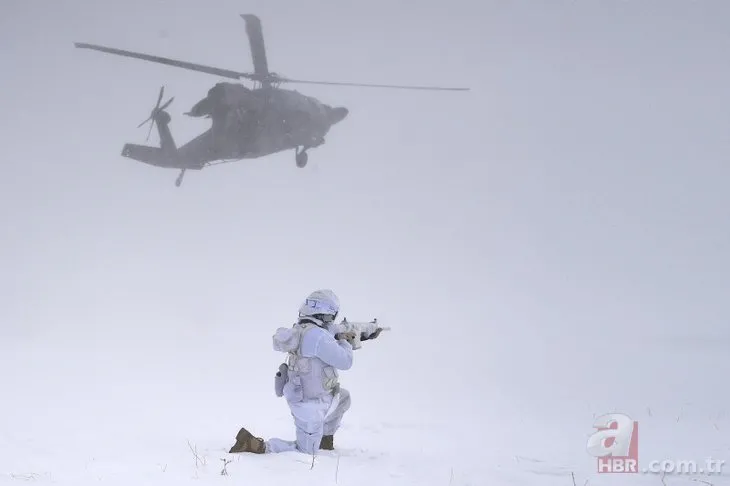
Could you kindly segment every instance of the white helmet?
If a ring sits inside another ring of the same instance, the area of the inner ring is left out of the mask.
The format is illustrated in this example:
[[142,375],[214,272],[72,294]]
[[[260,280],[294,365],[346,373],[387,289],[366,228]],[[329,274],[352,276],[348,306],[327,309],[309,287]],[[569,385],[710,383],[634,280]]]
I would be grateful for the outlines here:
[[312,292],[305,300],[299,310],[299,317],[313,317],[324,322],[333,322],[339,312],[340,305],[339,300],[335,293],[331,290],[327,289],[323,289]]

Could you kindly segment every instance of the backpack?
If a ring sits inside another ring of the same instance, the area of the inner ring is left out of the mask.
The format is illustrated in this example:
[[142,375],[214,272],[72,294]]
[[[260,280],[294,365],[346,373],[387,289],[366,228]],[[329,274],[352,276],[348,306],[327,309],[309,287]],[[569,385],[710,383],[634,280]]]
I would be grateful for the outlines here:
[[289,328],[278,328],[272,338],[274,350],[290,354],[297,354],[299,349],[304,332],[315,325],[302,325],[296,324]]

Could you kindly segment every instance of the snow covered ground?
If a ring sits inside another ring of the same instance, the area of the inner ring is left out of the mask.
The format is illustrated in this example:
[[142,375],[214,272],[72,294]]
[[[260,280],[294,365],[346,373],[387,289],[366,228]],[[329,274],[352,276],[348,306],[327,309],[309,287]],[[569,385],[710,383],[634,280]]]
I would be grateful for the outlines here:
[[[247,340],[243,330],[217,334],[215,327],[201,329],[198,336],[181,336],[149,330],[144,347],[135,345],[137,329],[104,332],[105,337],[74,345],[60,336],[4,349],[0,479],[3,483],[84,484],[254,484],[433,485],[571,485],[573,473],[577,484],[660,484],[658,474],[616,475],[595,473],[595,461],[585,450],[594,415],[615,411],[628,413],[640,423],[640,462],[646,468],[651,460],[727,460],[730,456],[730,421],[722,404],[710,402],[714,393],[687,395],[687,402],[661,400],[649,381],[642,396],[621,396],[621,388],[612,388],[617,409],[588,401],[578,386],[564,402],[535,393],[529,403],[501,396],[492,382],[471,375],[469,387],[456,378],[440,385],[444,394],[427,401],[428,393],[411,393],[409,380],[380,368],[378,361],[390,357],[406,338],[393,333],[358,351],[356,367],[343,378],[355,401],[337,438],[337,451],[325,453],[314,459],[297,453],[265,456],[233,455],[226,453],[240,424],[264,436],[291,437],[293,431],[285,405],[271,394],[270,377],[278,356],[255,339]],[[690,484],[704,476],[667,475],[667,484]],[[724,475],[703,477],[715,485],[730,484],[727,467]],[[411,370],[438,373],[437,365],[425,362]],[[570,386],[557,376],[556,389]],[[696,355],[685,363],[701,362],[702,356]],[[650,359],[664,359],[659,352]],[[535,387],[528,379],[522,386]],[[417,376],[413,383],[426,384]],[[694,372],[707,372],[700,365]]]
[[[36,2],[5,0],[0,18],[0,59],[3,64],[0,208],[0,484],[97,485],[226,484],[246,485],[595,486],[730,484],[730,463],[720,475],[599,474],[586,446],[596,416],[617,411],[639,422],[639,468],[656,461],[730,461],[730,267],[728,109],[730,105],[726,0],[639,2],[418,2],[418,8],[387,1],[361,3],[194,1]],[[98,43],[235,69],[250,67],[240,13],[256,12],[263,22],[271,69],[296,78],[472,86],[468,95],[316,88],[301,91],[351,111],[300,171],[291,153],[189,173],[180,189],[173,186],[176,173],[131,162],[118,156],[124,142],[143,143],[146,131],[134,127],[148,115],[160,85],[173,97],[171,130],[178,141],[187,141],[209,124],[182,116],[218,79],[74,49],[73,41]],[[283,357],[270,349],[273,331],[291,323],[302,297],[320,286],[336,290],[350,319],[377,318],[394,329],[357,352],[353,369],[342,375],[354,401],[335,440],[337,451],[312,458],[297,454],[255,456],[227,454],[239,426],[265,437],[294,437],[287,406],[273,394],[273,375]]]

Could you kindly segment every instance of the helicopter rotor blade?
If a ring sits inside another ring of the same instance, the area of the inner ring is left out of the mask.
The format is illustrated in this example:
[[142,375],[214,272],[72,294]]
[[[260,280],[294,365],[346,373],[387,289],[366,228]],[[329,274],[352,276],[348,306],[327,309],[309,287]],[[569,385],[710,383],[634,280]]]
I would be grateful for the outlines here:
[[154,119],[150,118],[151,121],[150,124],[147,136],[146,137],[145,141],[149,141],[149,140],[151,136],[152,130],[154,126]]
[[156,110],[160,111],[166,109],[172,102],[174,99],[174,97],[171,97],[171,98]]
[[150,116],[138,125],[137,128],[141,128],[143,126],[153,118]]
[[282,78],[278,78],[277,81],[281,82],[302,84],[325,85],[361,87],[391,89],[414,90],[454,91],[470,91],[470,88],[464,87],[452,87],[430,86],[397,85],[357,83],[343,82],[316,81]]
[[242,78],[257,80],[260,78],[255,75],[250,73],[240,72],[224,69],[193,63],[152,55],[86,43],[75,43],[75,47],[94,50],[117,55],[134,58],[200,72],[238,80]]
[[155,106],[157,110],[159,107],[164,94],[164,85],[162,85],[160,90],[157,101]]
[[261,34],[260,23],[253,21],[247,20],[247,26],[255,68],[258,72],[252,73],[241,72],[219,68],[141,53],[86,43],[75,43],[75,47],[88,49],[167,65],[237,80],[242,78],[261,82],[267,85],[271,83],[289,83],[376,88],[410,90],[455,91],[469,91],[471,88],[457,87],[421,86],[378,84],[355,83],[343,82],[315,81],[285,78],[269,72],[263,42],[263,37],[257,37]]
[[261,79],[265,79],[269,76],[269,72],[266,52],[262,28],[260,19],[256,16],[251,14],[240,14],[246,24],[246,31],[249,42],[255,74]]

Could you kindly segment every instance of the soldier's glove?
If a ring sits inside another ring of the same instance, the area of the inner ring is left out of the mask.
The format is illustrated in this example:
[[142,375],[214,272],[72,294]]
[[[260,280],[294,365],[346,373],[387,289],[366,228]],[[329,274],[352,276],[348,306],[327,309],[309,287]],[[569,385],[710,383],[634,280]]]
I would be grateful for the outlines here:
[[351,345],[354,345],[354,342],[357,336],[356,333],[352,332],[342,332],[336,334],[335,337],[338,340],[344,340],[348,341]]
[[381,327],[377,328],[375,332],[368,336],[364,333],[361,334],[361,341],[376,339],[383,330]]

